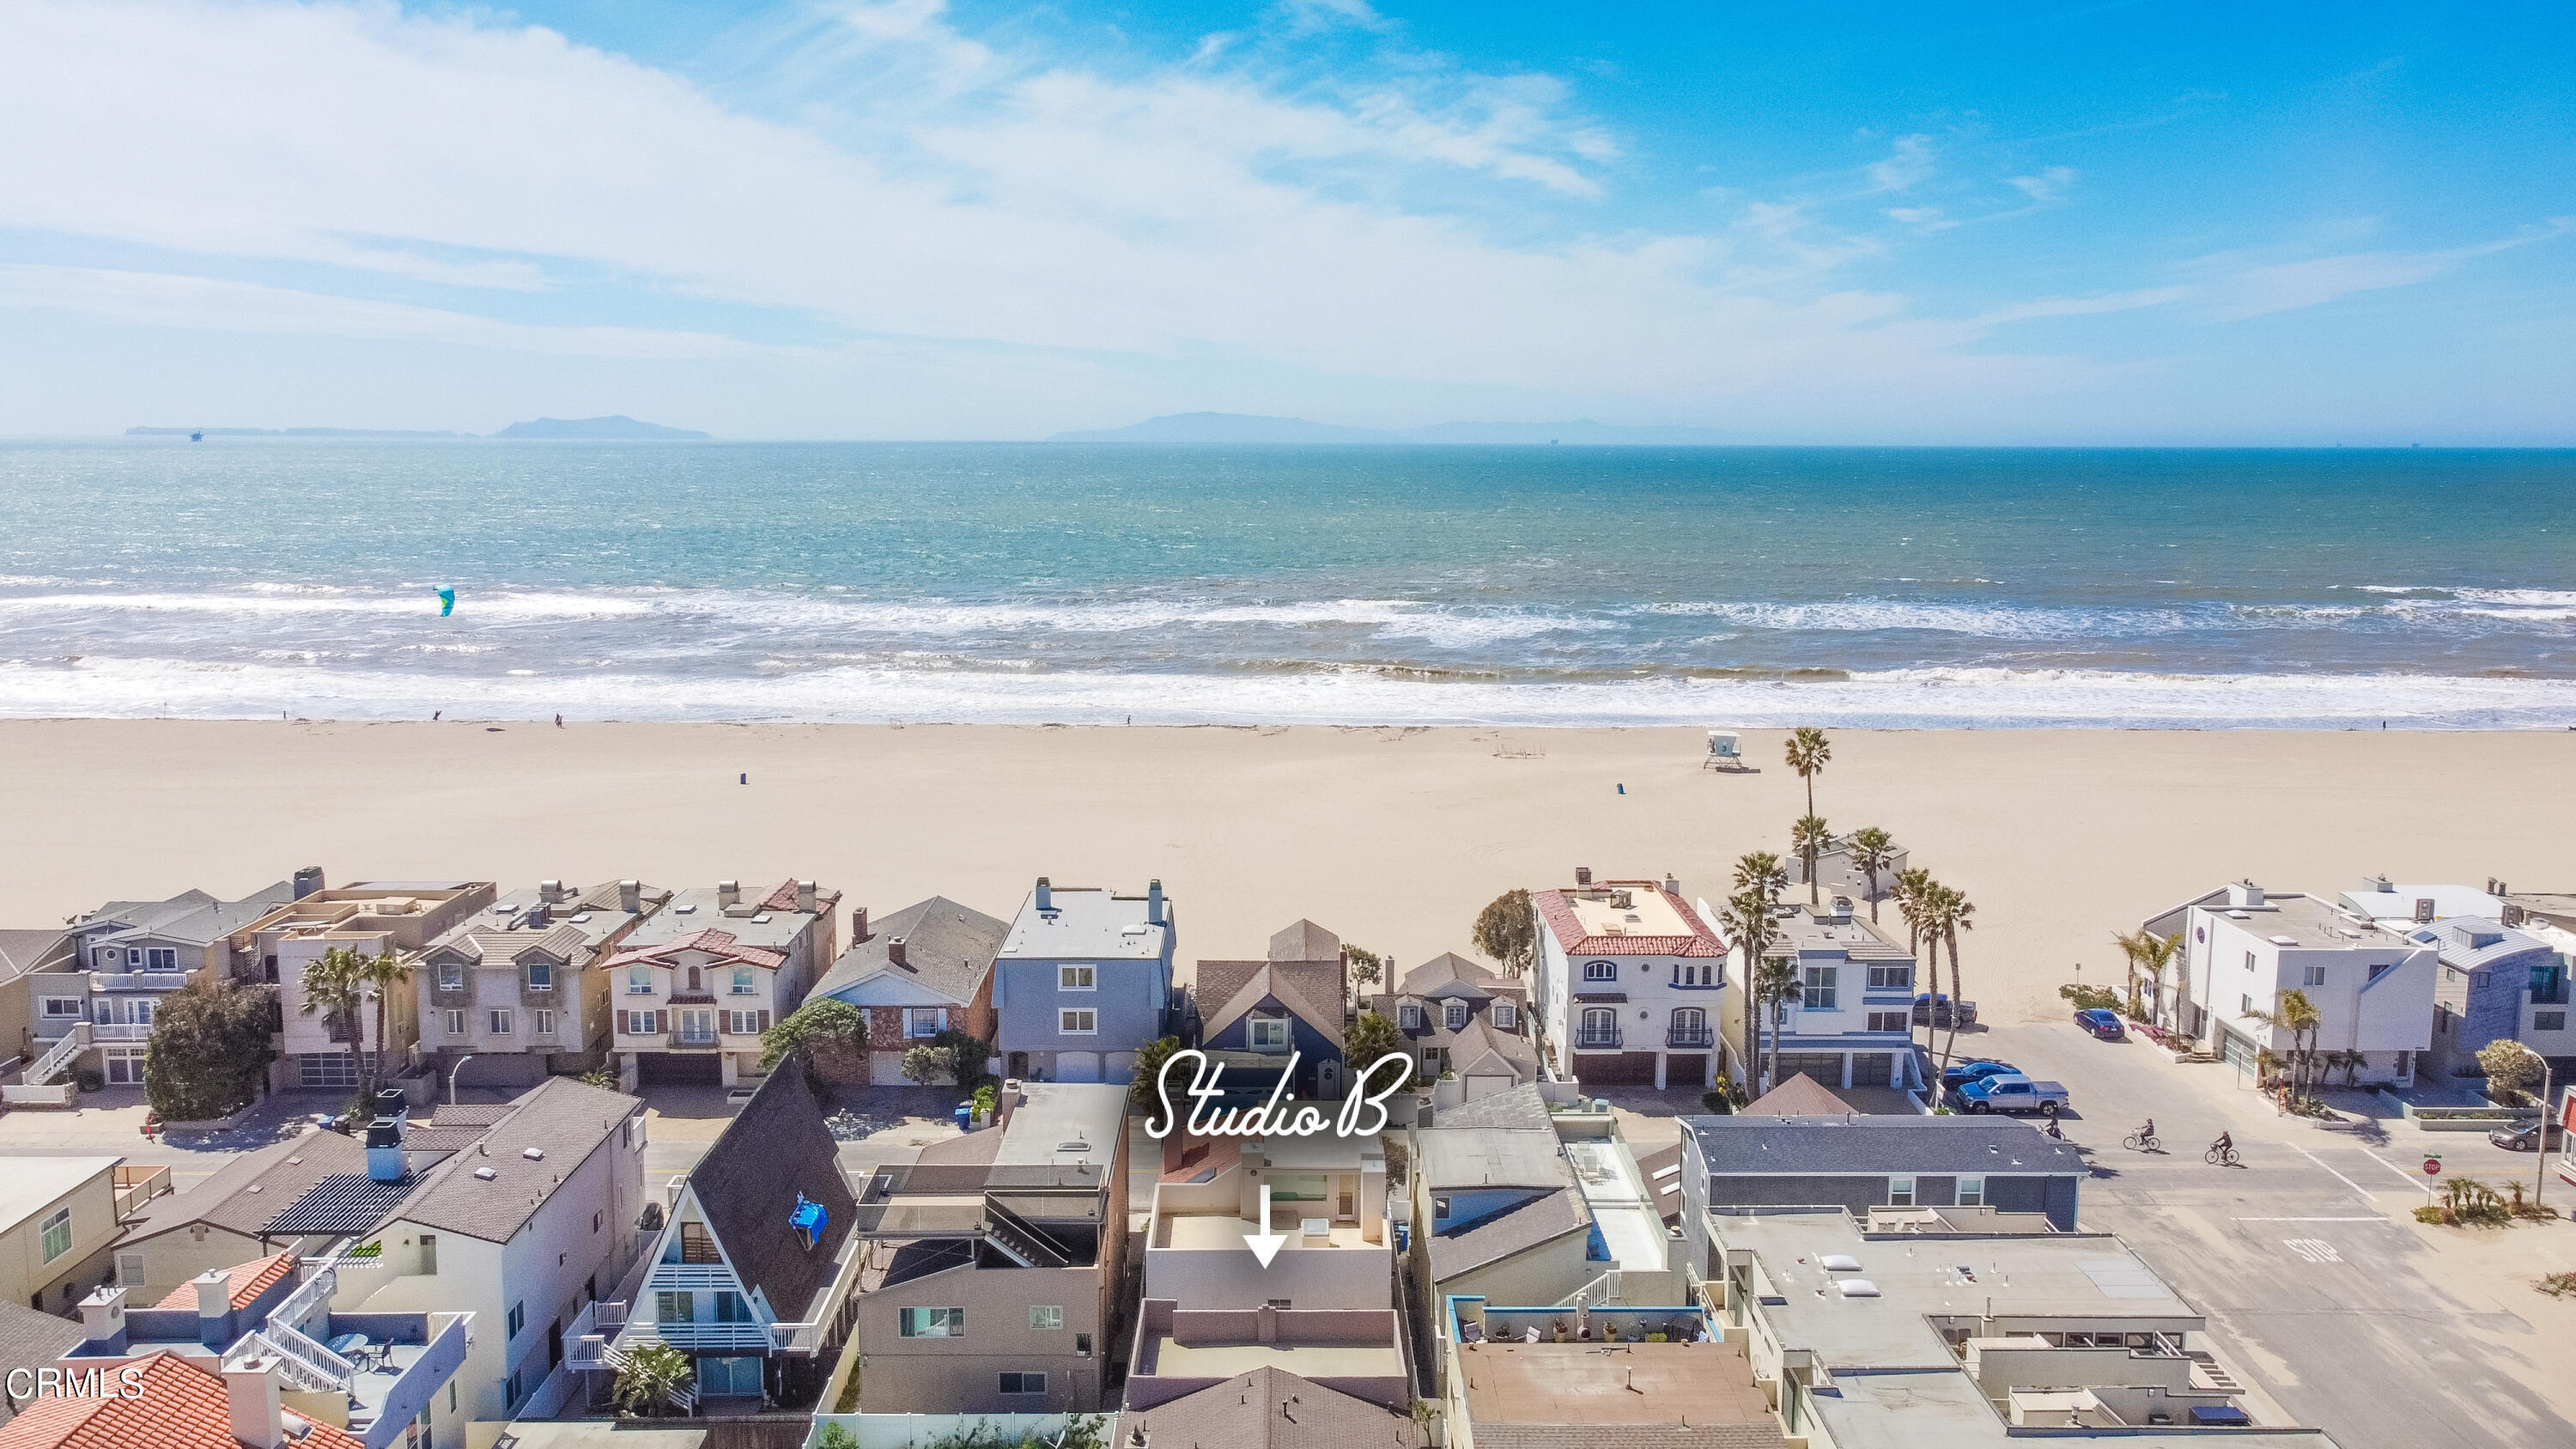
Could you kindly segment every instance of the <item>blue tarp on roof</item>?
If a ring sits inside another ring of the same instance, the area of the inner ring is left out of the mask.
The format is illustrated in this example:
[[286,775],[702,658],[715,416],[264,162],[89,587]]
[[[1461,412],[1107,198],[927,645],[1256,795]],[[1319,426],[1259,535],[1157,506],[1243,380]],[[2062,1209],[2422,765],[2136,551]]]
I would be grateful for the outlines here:
[[797,1205],[791,1217],[791,1226],[807,1235],[810,1240],[819,1238],[826,1225],[827,1217],[824,1207],[799,1193]]

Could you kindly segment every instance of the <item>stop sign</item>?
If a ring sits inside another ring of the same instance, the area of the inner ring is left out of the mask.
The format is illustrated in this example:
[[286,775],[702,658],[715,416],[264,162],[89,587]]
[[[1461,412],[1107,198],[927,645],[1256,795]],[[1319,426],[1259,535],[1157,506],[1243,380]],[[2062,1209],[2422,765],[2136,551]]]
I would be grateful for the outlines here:
[[2422,1170],[2427,1175],[2438,1175],[2441,1169],[2441,1161],[2436,1157],[2427,1157],[2423,1163]]

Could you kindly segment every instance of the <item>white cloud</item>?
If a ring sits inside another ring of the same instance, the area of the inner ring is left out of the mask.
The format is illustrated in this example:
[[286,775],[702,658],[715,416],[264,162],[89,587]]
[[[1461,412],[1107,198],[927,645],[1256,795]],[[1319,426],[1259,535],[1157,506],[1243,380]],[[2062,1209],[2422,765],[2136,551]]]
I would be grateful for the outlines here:
[[2240,320],[2324,304],[2352,294],[2411,285],[2442,276],[2475,259],[2556,238],[2576,229],[2576,217],[2561,217],[2498,240],[2441,250],[2356,252],[2273,263],[2256,262],[2238,253],[2203,258],[2191,269],[2210,277],[2202,289],[2208,300],[2208,316],[2218,320]]
[[2049,166],[2036,174],[2008,178],[2009,184],[2020,190],[2035,204],[2051,204],[2062,199],[2079,176],[2073,168],[2063,166]]
[[1866,171],[1872,191],[1880,193],[1907,191],[1931,178],[1937,168],[1932,137],[1916,134],[1898,138],[1889,156],[1868,166]]

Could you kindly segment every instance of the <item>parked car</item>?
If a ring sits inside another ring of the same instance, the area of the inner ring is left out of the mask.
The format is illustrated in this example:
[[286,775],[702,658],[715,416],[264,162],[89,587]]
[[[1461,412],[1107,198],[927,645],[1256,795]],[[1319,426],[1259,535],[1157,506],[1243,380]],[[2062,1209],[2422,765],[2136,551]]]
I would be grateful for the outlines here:
[[[1929,1025],[1945,1028],[1953,1025],[1953,1013],[1951,1000],[1946,994],[1926,993],[1917,995],[1913,1009],[1913,1022],[1917,1025]],[[1977,1023],[1977,1009],[1974,1001],[1962,1001],[1957,1004],[1956,1021],[1958,1025],[1971,1025]]]
[[2123,1024],[2115,1011],[2102,1008],[2079,1009],[2074,1014],[2074,1022],[2099,1040],[2112,1041],[2126,1040]]
[[2019,1074],[2019,1069],[2007,1063],[1993,1060],[1974,1060],[1955,1064],[1942,1071],[1942,1086],[1947,1089],[1956,1089],[1971,1081],[1994,1075]]
[[2489,1133],[2489,1141],[2496,1146],[2514,1151],[2543,1151],[2543,1133],[2546,1128],[2548,1147],[2561,1145],[2564,1135],[2563,1129],[2542,1121],[2537,1121],[2515,1128]]
[[2055,1116],[2068,1105],[2069,1094],[2062,1084],[2052,1081],[2036,1081],[2018,1074],[1998,1074],[1971,1081],[1959,1088],[1956,1094],[1969,1113],[2003,1112],[2016,1114],[2034,1112]]

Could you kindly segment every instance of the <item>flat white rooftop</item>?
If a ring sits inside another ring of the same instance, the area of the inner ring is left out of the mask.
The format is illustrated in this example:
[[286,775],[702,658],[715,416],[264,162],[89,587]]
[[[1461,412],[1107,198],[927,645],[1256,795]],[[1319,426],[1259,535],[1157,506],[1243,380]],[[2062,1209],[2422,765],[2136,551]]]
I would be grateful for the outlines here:
[[1696,932],[1659,888],[1642,886],[1628,887],[1613,884],[1605,889],[1626,894],[1630,904],[1623,909],[1606,896],[1594,897],[1569,891],[1566,899],[1586,936],[1627,935],[1658,936],[1688,936]]
[[1165,952],[1172,927],[1172,901],[1165,897],[1161,924],[1148,921],[1149,902],[1144,896],[1121,896],[1108,889],[1053,887],[1047,910],[1039,910],[1034,893],[1023,903],[998,953],[1003,958],[1039,960],[1156,960]]
[[108,1170],[123,1159],[114,1156],[44,1157],[10,1156],[5,1173],[0,1173],[0,1231],[16,1226],[93,1177]]

